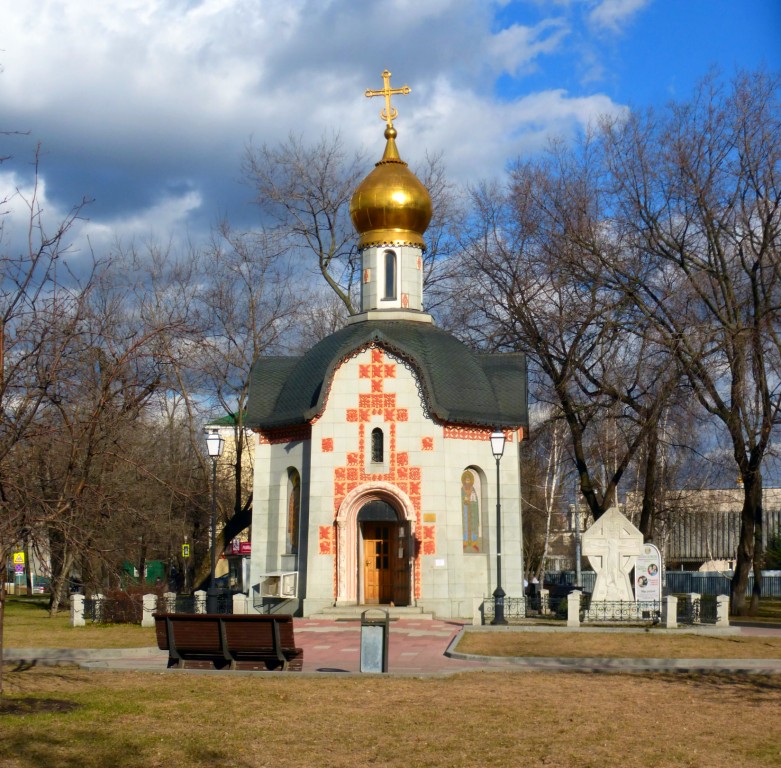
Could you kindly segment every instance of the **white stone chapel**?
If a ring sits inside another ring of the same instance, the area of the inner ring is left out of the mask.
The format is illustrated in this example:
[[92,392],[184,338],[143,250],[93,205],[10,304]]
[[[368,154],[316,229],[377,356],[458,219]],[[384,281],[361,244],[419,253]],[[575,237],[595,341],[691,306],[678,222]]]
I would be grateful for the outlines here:
[[480,599],[489,598],[496,586],[496,466],[488,436],[498,427],[507,437],[500,465],[502,584],[509,598],[523,594],[520,494],[520,444],[528,430],[526,357],[521,353],[478,354],[437,326],[423,308],[423,237],[432,213],[430,194],[399,156],[391,95],[410,89],[391,89],[386,71],[383,90],[366,93],[385,97],[385,147],[383,157],[355,190],[350,209],[362,260],[361,312],[349,318],[345,326],[297,357],[261,357],[252,368],[246,425],[255,432],[250,609],[290,612],[309,617],[333,606],[414,606],[439,618],[471,618]]

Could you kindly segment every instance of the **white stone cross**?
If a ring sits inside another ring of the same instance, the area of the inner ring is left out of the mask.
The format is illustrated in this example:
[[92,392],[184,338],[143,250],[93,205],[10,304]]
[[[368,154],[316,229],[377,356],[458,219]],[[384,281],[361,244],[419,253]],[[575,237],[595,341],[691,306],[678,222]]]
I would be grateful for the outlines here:
[[643,535],[615,506],[605,512],[583,535],[582,551],[598,575],[591,601],[633,601],[634,597],[629,578],[629,574],[634,566],[637,556],[641,553],[643,542]]

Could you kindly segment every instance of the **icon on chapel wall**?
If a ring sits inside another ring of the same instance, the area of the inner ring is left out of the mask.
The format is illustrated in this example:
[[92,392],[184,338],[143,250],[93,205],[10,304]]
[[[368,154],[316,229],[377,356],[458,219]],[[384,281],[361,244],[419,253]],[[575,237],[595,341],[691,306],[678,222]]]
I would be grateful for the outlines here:
[[461,480],[461,497],[463,521],[463,544],[464,552],[479,553],[483,550],[480,532],[480,526],[479,481],[474,472],[467,470],[462,473]]

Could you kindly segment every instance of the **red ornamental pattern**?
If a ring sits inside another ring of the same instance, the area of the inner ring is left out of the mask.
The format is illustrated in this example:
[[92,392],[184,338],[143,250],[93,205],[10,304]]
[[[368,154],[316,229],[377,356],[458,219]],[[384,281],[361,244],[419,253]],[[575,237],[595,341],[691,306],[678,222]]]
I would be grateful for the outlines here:
[[[347,454],[346,464],[334,468],[334,504],[336,513],[347,495],[360,484],[381,481],[392,483],[409,497],[414,509],[419,540],[416,546],[416,552],[436,554],[435,526],[422,526],[421,471],[420,466],[409,466],[409,453],[397,451],[396,440],[397,423],[406,423],[409,418],[408,409],[397,407],[396,393],[385,391],[386,381],[396,379],[397,363],[388,361],[383,350],[379,348],[371,348],[371,363],[359,365],[359,378],[370,380],[370,392],[359,394],[357,407],[346,409],[346,421],[358,424],[359,435],[358,450]],[[366,471],[366,427],[375,416],[381,416],[387,427],[387,472],[373,473]],[[420,559],[414,557],[416,597],[420,597]],[[333,553],[324,542],[324,531],[328,527],[320,527],[320,552],[325,555]],[[431,447],[424,450],[433,450],[433,438],[428,438],[431,442]]]

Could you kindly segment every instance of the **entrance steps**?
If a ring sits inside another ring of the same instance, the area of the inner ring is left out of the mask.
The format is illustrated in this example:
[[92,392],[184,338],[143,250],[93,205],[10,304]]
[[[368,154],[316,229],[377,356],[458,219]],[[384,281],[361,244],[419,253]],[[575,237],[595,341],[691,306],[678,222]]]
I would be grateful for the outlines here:
[[[340,620],[345,621],[351,620],[360,621],[363,612],[372,609],[381,609],[387,611],[390,620],[406,619],[427,620],[433,620],[434,615],[423,611],[423,607],[407,606],[373,605],[348,605],[344,606],[327,606],[308,616],[306,618],[336,621]],[[379,612],[372,610],[368,617],[374,619],[380,616]]]

